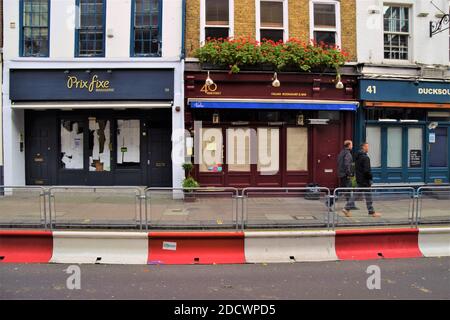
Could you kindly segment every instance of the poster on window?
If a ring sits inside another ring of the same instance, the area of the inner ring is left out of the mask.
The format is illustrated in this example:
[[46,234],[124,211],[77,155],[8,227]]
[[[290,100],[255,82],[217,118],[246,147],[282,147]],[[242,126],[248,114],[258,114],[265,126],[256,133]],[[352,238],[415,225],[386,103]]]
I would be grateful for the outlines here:
[[410,150],[410,155],[409,153],[410,161],[410,167],[421,167],[422,165],[422,151],[420,150]]

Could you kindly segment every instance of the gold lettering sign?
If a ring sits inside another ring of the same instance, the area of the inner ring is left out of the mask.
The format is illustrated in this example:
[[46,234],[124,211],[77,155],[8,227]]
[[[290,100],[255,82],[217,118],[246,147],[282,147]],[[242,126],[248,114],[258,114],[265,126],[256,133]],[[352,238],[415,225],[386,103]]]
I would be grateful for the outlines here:
[[89,92],[94,92],[92,91],[101,92],[112,92],[115,90],[114,89],[110,87],[110,81],[106,80],[100,80],[98,76],[99,75],[93,75],[91,79],[89,80],[81,80],[79,79],[75,76],[68,76],[67,83],[67,88],[70,89],[81,89],[86,90]]
[[221,92],[217,92],[218,88],[217,84],[213,83],[212,85],[203,85],[203,86],[200,91],[208,95],[220,95],[223,93]]

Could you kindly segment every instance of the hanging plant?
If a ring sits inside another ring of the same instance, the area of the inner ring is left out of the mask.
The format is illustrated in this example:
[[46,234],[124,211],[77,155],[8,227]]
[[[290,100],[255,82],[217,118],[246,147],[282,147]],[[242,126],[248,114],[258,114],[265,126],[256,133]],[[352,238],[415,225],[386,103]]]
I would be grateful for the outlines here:
[[270,65],[274,70],[281,71],[288,69],[292,69],[300,71],[310,71],[317,68],[329,68],[337,71],[347,60],[348,54],[342,51],[339,47],[333,46],[328,46],[322,43],[318,44],[314,42],[307,43],[295,38],[291,38],[287,42],[267,40],[263,39],[262,43],[259,43],[253,39],[240,37],[236,39],[221,38],[215,39],[208,38],[204,45],[196,51],[195,55],[202,64],[212,64],[220,68],[228,68],[231,73],[238,73],[242,67],[257,66],[262,70],[263,66]]

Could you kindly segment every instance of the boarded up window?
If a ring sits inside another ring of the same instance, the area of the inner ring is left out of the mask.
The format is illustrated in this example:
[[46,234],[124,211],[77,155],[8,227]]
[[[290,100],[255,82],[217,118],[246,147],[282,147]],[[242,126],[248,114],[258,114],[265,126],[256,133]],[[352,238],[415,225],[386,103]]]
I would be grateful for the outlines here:
[[287,128],[287,171],[308,171],[308,135],[307,128],[297,127],[299,128],[295,128]]
[[227,131],[227,157],[228,171],[243,172],[250,172],[250,162],[251,130],[248,128],[228,128]]
[[222,172],[223,156],[223,143],[222,130],[217,128],[210,128],[206,129],[204,128],[200,131],[201,137],[201,151],[199,168],[200,172]]
[[89,171],[111,171],[110,160],[111,156],[110,147],[110,122],[106,120],[97,119],[92,117],[89,120]]
[[61,163],[62,168],[67,169],[83,169],[83,132],[84,127],[82,121],[77,121],[61,120]]
[[117,163],[119,167],[135,166],[135,165],[140,163],[140,120],[117,120]]
[[279,170],[279,128],[258,128],[257,132],[258,138],[258,157],[257,170],[263,174],[276,174]]

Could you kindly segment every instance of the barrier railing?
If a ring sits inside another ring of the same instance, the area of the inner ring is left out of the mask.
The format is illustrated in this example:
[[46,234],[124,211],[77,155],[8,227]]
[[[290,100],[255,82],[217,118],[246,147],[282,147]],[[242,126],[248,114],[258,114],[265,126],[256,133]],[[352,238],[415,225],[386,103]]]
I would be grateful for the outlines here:
[[[334,190],[333,197],[333,213],[334,211],[333,227],[340,226],[379,225],[413,225],[415,217],[415,189],[411,187],[373,187],[371,188],[338,188]],[[381,217],[376,217],[369,215],[369,212],[376,212],[381,214]],[[350,214],[346,215],[343,209],[349,210]]]
[[417,191],[417,201],[418,203],[416,207],[416,224],[424,224],[441,223],[450,222],[450,186],[426,186],[420,187]]
[[[416,190],[411,187],[402,187],[380,186],[369,188],[336,188],[332,194],[329,189],[320,187],[292,188],[245,188],[240,192],[235,188],[213,188],[203,187],[190,189],[180,188],[142,188],[133,186],[127,187],[54,186],[47,189],[40,186],[0,186],[0,227],[7,228],[106,228],[147,230],[156,228],[211,229],[233,229],[237,230],[250,229],[322,227],[331,229],[344,226],[416,225],[450,223],[450,186],[424,186]],[[376,218],[368,215],[367,202],[371,202],[376,212],[381,213],[381,217]],[[341,211],[347,204],[352,216],[347,216]],[[353,209],[353,199],[359,209]]]
[[118,227],[123,228],[142,229],[143,224],[142,207],[142,190],[138,187],[114,187],[102,186],[98,187],[72,186],[59,186],[49,188],[49,219],[51,228],[79,228],[86,227],[103,228]]
[[44,188],[39,186],[0,186],[0,226],[5,227],[29,227],[48,228],[47,219],[47,203],[45,198],[46,192]]
[[287,227],[330,227],[332,218],[330,202],[330,192],[329,188],[314,187],[312,188],[246,188],[242,190],[241,221],[241,225],[242,229],[248,228]]
[[145,227],[160,228],[172,227],[173,228],[220,228],[238,228],[238,190],[235,188],[214,188],[201,187],[197,188],[147,188],[145,191]]

